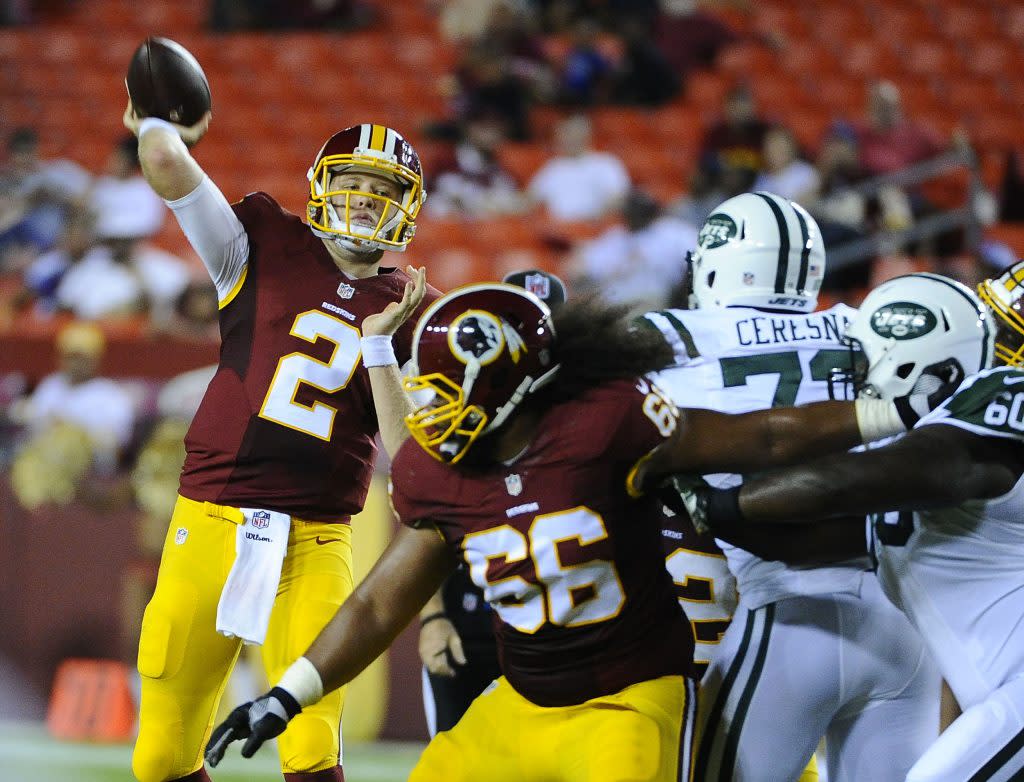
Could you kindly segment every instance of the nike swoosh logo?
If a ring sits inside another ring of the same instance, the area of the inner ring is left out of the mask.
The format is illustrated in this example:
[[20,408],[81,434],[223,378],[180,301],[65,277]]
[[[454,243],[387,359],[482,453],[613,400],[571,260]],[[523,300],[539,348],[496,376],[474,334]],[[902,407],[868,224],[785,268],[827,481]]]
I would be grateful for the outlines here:
[[322,538],[318,535],[315,541],[317,545],[323,545],[334,542],[339,542],[342,540],[338,538]]

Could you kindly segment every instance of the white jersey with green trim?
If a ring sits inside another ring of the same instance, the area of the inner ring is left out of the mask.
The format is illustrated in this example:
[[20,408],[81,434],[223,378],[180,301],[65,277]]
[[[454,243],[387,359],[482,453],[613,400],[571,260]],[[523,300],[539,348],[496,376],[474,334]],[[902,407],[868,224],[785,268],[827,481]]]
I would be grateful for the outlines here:
[[[657,373],[656,381],[678,406],[737,413],[803,404],[829,399],[828,380],[831,368],[849,365],[848,349],[839,341],[857,311],[841,303],[829,309],[808,314],[770,312],[748,307],[700,310],[663,310],[645,314],[646,322],[657,328],[675,352],[676,366]],[[858,593],[864,571],[870,566],[867,557],[825,567],[798,567],[761,559],[748,552],[718,541],[736,578],[741,605],[753,609],[787,597],[839,592]],[[714,486],[732,486],[739,482],[739,476],[721,474],[704,476]]]
[[[930,647],[961,707],[968,708],[1011,679],[1024,674],[1024,476],[1006,495],[986,501],[970,501],[954,508],[877,515],[873,529],[879,577],[887,596],[908,615]],[[916,427],[951,425],[981,436],[1024,441],[1024,371],[1001,366],[968,377],[953,396],[919,422]]]

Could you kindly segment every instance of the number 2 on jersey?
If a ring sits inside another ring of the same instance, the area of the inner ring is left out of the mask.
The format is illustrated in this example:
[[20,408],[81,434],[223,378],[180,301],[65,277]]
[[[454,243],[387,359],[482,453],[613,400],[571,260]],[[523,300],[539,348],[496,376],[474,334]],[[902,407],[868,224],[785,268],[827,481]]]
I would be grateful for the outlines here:
[[[533,634],[547,622],[569,628],[608,620],[617,615],[625,602],[625,593],[613,562],[595,559],[577,564],[563,564],[557,545],[564,541],[576,541],[581,547],[606,539],[608,534],[601,516],[583,506],[570,510],[538,515],[534,520],[527,535],[508,525],[466,535],[463,547],[471,578],[484,592],[484,598],[491,603],[502,620],[520,632]],[[519,576],[492,579],[487,576],[491,565],[510,564],[532,559],[539,586]]]
[[326,441],[330,440],[337,409],[319,401],[307,405],[295,400],[303,383],[326,393],[334,393],[346,387],[354,374],[360,354],[360,333],[357,328],[321,311],[312,310],[296,315],[290,334],[313,344],[322,338],[335,345],[329,360],[325,363],[299,352],[288,354],[280,359],[259,413],[260,417]]

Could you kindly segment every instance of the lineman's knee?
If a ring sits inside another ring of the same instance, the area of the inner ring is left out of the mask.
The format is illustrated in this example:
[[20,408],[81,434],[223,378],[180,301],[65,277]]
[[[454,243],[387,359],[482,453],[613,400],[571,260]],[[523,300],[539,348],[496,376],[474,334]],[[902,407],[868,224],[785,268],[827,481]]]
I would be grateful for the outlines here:
[[278,748],[281,760],[282,771],[286,773],[300,773],[316,771],[332,767],[338,764],[339,756],[339,741],[337,725],[332,726],[328,721],[300,713],[289,725],[286,731],[280,736]]
[[182,770],[174,768],[174,757],[173,744],[168,736],[166,741],[152,740],[144,740],[141,735],[136,744],[132,758],[132,770],[134,775],[139,782],[167,782],[190,773],[193,769]]

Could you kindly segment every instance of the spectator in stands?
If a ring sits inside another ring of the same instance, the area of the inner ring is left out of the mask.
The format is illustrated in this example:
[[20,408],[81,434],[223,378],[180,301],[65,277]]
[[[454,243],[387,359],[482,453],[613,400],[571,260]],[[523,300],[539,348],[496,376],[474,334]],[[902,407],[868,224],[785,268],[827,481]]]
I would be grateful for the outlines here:
[[39,154],[39,137],[35,130],[23,127],[15,129],[10,135],[7,146],[7,159],[0,173],[23,201],[26,209],[26,225],[33,242],[39,251],[51,248],[61,235],[69,209],[86,194],[92,183],[92,176],[78,164],[66,159],[42,159]]
[[92,324],[75,322],[64,327],[56,336],[58,370],[41,381],[31,395],[16,402],[12,410],[12,418],[25,427],[29,436],[28,450],[33,454],[34,444],[46,442],[56,425],[60,424],[61,439],[67,439],[68,427],[81,432],[90,444],[92,468],[108,473],[116,467],[122,450],[130,442],[136,415],[135,404],[131,395],[117,382],[99,375],[100,362],[105,350],[105,338],[99,328]]
[[497,16],[503,11],[526,15],[530,10],[530,4],[522,0],[447,0],[440,4],[438,15],[438,26],[442,36],[451,44],[462,45],[479,41],[492,30]]
[[30,3],[26,0],[0,0],[0,27],[10,26],[29,23],[32,19],[30,11]]
[[1014,149],[1006,153],[1004,172],[1000,187],[998,211],[1000,220],[1008,222],[1024,222],[1024,164],[1018,151]]
[[899,89],[893,82],[882,80],[872,84],[869,90],[866,111],[866,120],[854,125],[860,164],[865,173],[870,176],[895,172],[936,156],[949,146],[935,133],[904,116]]
[[469,119],[465,123],[462,140],[453,147],[451,157],[437,166],[438,173],[429,190],[431,194],[425,208],[437,216],[458,216],[474,219],[483,219],[522,212],[524,205],[524,198],[514,177],[501,164],[495,152],[503,139],[501,121],[492,115],[480,115]]
[[815,166],[800,157],[798,145],[791,131],[786,127],[777,125],[770,129],[764,139],[762,155],[763,161],[763,168],[754,183],[754,189],[771,192],[793,201],[804,204],[817,196],[820,186],[819,176]]
[[96,233],[101,236],[129,239],[144,239],[158,232],[167,214],[167,208],[142,176],[138,156],[138,143],[134,136],[129,135],[118,142],[108,158],[105,174],[97,178],[89,195],[90,204],[96,216]]
[[673,216],[665,214],[657,202],[646,192],[634,188],[626,198],[621,209],[622,222],[611,227],[596,238],[579,246],[570,257],[569,266],[572,288],[583,291],[588,289],[598,292],[607,302],[627,305],[638,312],[660,309],[674,304],[673,295],[683,281],[687,253],[697,246],[697,231],[693,226]]
[[178,297],[189,283],[191,276],[187,264],[176,256],[141,242],[134,237],[100,236],[100,243],[88,251],[66,271],[55,292],[58,307],[84,320],[97,320],[147,313],[153,320],[162,321],[169,317]]
[[681,78],[654,40],[651,27],[643,19],[626,16],[619,27],[624,48],[623,55],[615,70],[611,95],[611,102],[647,106],[658,106],[671,100],[680,92]]
[[364,0],[212,0],[210,22],[212,29],[220,32],[243,29],[279,30],[288,29],[337,29],[350,30],[364,28],[375,20],[374,9]]
[[0,275],[16,273],[24,268],[35,258],[38,248],[45,240],[40,238],[34,228],[30,217],[28,200],[17,190],[15,180],[7,175],[0,175]]
[[661,0],[661,14],[654,26],[654,41],[660,51],[664,53],[671,67],[685,85],[688,74],[695,70],[712,67],[720,51],[741,39],[741,36],[714,15],[701,10],[695,0]]
[[600,47],[597,39],[601,31],[597,21],[584,17],[575,23],[572,30],[571,42],[560,69],[560,101],[564,104],[574,106],[587,106],[606,102],[611,86],[613,63]]
[[763,165],[762,151],[765,139],[771,126],[757,114],[753,96],[746,85],[738,85],[727,93],[722,110],[722,117],[706,130],[700,148],[697,176],[701,181],[698,190],[718,190],[729,193],[750,190]]
[[91,211],[81,206],[72,211],[57,246],[36,258],[25,268],[22,276],[23,290],[18,299],[19,306],[32,304],[37,315],[51,315],[58,310],[57,288],[68,270],[83,259],[95,242],[94,217]]
[[427,124],[425,132],[432,137],[453,140],[458,139],[462,125],[471,116],[490,114],[501,118],[504,137],[513,140],[527,140],[531,134],[529,113],[532,99],[529,83],[514,72],[510,56],[504,51],[494,49],[483,40],[461,51],[459,64],[454,73],[442,80],[439,88],[449,105],[448,118]]
[[168,318],[162,321],[158,320],[152,323],[154,333],[166,333],[180,339],[190,339],[200,341],[211,341],[219,339],[219,326],[217,291],[206,277],[199,279],[192,279],[180,293]]
[[528,187],[528,196],[532,202],[542,205],[550,217],[558,221],[570,222],[599,219],[618,208],[630,187],[629,173],[622,161],[611,153],[596,151],[591,148],[592,130],[590,120],[584,115],[578,114],[565,119],[556,127],[554,135],[555,156],[548,160],[533,177]]

